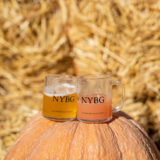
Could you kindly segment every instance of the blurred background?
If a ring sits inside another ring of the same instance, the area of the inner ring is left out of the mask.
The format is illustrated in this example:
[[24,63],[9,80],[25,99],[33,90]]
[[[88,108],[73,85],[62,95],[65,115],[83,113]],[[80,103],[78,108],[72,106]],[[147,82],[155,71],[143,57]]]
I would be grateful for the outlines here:
[[[87,74],[112,74],[114,80],[121,80],[125,87],[125,104],[123,110],[142,125],[159,148],[160,150],[160,0],[90,0],[92,1],[84,0],[79,1],[77,0],[1,0],[0,3],[0,157],[4,157],[5,153],[15,140],[19,132],[28,120],[40,110],[42,106],[43,88],[43,82],[45,75],[49,73],[54,74],[84,75]],[[120,96],[118,95],[113,97],[117,101]],[[115,92],[120,93],[120,88],[117,88]]]

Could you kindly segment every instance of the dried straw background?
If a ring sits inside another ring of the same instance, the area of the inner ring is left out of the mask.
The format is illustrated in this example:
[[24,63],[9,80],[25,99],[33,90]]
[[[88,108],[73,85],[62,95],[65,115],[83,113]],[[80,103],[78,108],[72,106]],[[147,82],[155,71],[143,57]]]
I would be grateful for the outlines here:
[[14,141],[21,129],[31,116],[38,112],[41,108],[42,104],[43,80],[46,73],[56,73],[77,75],[103,73],[112,73],[114,79],[122,81],[126,89],[126,100],[124,110],[143,125],[155,142],[160,144],[160,0],[142,0],[138,1],[134,0],[94,0],[90,1],[86,0],[14,0],[1,0],[0,3],[0,100],[0,157],[4,157],[6,151]]

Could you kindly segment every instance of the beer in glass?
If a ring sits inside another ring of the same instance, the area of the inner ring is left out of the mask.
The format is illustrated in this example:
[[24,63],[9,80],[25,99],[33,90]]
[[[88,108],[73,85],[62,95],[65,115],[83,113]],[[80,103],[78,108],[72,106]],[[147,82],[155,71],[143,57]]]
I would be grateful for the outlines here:
[[45,77],[45,83],[43,97],[43,108],[42,110],[43,116],[59,121],[72,120],[76,118],[77,106],[76,86],[76,78],[72,76],[60,75],[50,75]]

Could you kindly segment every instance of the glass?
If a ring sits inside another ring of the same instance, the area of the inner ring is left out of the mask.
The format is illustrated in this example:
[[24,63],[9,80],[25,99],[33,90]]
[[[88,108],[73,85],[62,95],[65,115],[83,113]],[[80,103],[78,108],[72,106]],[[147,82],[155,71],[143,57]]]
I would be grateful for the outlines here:
[[[110,75],[86,75],[88,76],[83,76],[78,78],[77,83],[77,109],[77,119],[81,121],[88,122],[104,122],[108,121],[112,119],[112,112],[116,112],[120,110],[123,104],[124,90],[124,88],[120,81],[112,81],[112,79]],[[114,85],[121,85],[122,89],[122,97],[121,104],[118,106],[112,109],[112,86]]]
[[76,118],[77,106],[76,86],[76,78],[72,76],[62,75],[49,75],[45,77],[45,83],[43,97],[43,104],[42,113],[44,117],[50,118],[54,120],[63,121],[68,120],[72,120]]

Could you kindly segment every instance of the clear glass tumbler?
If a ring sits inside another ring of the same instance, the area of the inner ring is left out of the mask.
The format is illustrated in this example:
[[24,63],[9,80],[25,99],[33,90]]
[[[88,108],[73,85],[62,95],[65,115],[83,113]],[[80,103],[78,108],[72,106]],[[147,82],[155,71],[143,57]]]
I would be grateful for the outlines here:
[[[112,79],[111,75],[87,75],[85,76],[79,77],[77,80],[77,119],[81,121],[88,122],[104,122],[108,121],[112,119],[112,113],[120,110],[123,104],[124,90],[124,88],[120,81],[112,81]],[[114,85],[121,85],[122,89],[122,97],[121,104],[118,106],[112,109],[112,86]]]
[[72,120],[76,118],[77,109],[77,105],[76,86],[76,77],[64,75],[47,75],[45,78],[44,90],[43,97],[43,104],[42,113],[44,117],[50,118],[54,120],[61,121]]

